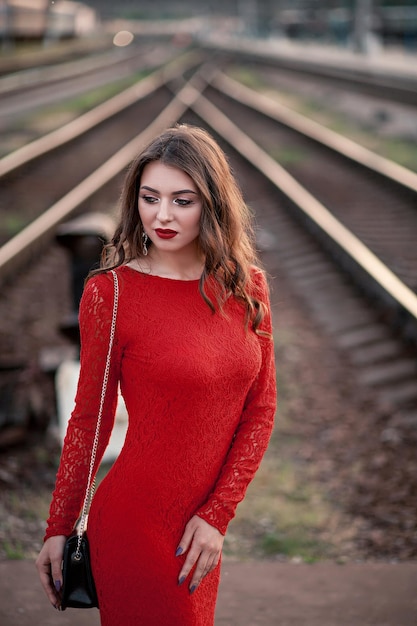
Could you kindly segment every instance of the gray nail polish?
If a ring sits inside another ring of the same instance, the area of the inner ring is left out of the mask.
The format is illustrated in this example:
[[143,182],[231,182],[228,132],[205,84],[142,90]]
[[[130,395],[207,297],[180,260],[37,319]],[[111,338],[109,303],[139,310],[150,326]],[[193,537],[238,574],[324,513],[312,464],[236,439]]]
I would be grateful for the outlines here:
[[55,588],[57,592],[59,592],[61,588],[61,584],[60,580],[55,580],[57,581],[54,581]]
[[190,589],[190,594],[194,593],[195,589],[196,591],[197,585],[192,585]]
[[183,548],[182,547],[178,547],[175,554],[176,557],[182,554],[183,550]]
[[183,576],[179,579],[178,584],[178,585],[182,585],[186,578],[186,576]]

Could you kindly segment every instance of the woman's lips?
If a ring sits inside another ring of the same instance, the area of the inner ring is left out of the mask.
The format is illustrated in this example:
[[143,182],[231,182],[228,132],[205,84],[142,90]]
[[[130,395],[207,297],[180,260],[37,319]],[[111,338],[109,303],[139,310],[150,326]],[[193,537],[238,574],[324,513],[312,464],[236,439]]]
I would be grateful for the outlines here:
[[177,231],[172,230],[168,229],[156,229],[155,231],[158,236],[159,237],[163,239],[170,239],[174,237],[178,234]]

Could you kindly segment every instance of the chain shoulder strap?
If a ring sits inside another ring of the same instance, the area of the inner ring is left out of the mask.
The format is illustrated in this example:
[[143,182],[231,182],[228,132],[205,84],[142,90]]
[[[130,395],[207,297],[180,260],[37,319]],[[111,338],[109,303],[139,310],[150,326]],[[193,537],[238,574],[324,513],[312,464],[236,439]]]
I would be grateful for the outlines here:
[[76,558],[81,556],[80,549],[83,534],[85,529],[87,516],[91,503],[95,488],[95,478],[93,479],[93,475],[99,440],[100,430],[105,399],[110,369],[111,356],[115,333],[119,294],[119,287],[117,274],[114,270],[110,270],[113,276],[114,288],[113,310],[111,324],[109,342],[103,379],[99,408],[89,467],[89,471],[80,524],[77,532],[78,538],[77,546],[75,554]]

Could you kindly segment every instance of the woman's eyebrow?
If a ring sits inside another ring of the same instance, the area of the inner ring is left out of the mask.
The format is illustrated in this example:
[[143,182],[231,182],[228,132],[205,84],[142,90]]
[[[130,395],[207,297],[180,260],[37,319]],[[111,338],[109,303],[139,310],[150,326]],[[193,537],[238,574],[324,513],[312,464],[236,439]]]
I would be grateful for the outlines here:
[[183,189],[185,190],[176,191],[172,193],[172,195],[176,195],[189,193],[197,195],[199,194],[196,191],[188,189]]
[[[183,189],[185,190],[181,190],[172,192],[172,195],[177,195],[189,193],[196,195],[198,195],[198,192],[188,189]],[[145,185],[144,185],[139,188],[142,189],[147,190],[151,192],[159,194],[160,192],[157,190]]]

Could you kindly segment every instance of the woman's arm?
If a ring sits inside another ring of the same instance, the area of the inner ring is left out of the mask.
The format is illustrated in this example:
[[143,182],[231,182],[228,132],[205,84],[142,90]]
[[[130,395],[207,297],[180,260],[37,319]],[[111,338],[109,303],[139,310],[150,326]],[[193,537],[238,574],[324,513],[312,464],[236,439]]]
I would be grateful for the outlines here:
[[[113,281],[107,276],[103,275],[90,280],[83,294],[80,305],[81,365],[74,410],[68,424],[51,504],[44,545],[36,561],[36,566],[46,594],[55,608],[60,609],[60,591],[62,584],[61,564],[66,537],[71,533],[78,518],[84,499],[100,402],[103,379],[109,343],[113,304]],[[109,440],[114,421],[116,406],[120,364],[120,349],[115,340],[110,363],[110,370],[102,417],[99,442],[93,475],[95,474]]]
[[[80,372],[74,410],[69,421],[56,480],[45,537],[70,534],[78,518],[84,497],[100,401],[106,358],[108,349],[113,306],[113,282],[111,276],[101,275],[88,282],[81,300],[79,317],[81,341]],[[95,467],[96,471],[108,443],[113,425],[117,401],[117,392],[120,362],[119,350],[116,341],[114,345],[104,407]]]
[[[74,410],[69,421],[52,499],[45,538],[58,535],[70,535],[79,515],[85,492],[93,442],[97,420],[109,339],[113,305],[113,282],[110,275],[101,275],[89,280],[82,297],[79,316],[81,341],[80,372]],[[99,443],[96,459],[95,472],[99,464],[110,437],[116,409],[120,362],[120,350],[115,339],[111,360],[110,372],[103,411]]]
[[227,527],[234,515],[238,503],[243,499],[247,489],[259,466],[266,450],[272,432],[276,407],[276,384],[275,361],[270,307],[266,282],[261,273],[259,298],[267,304],[267,312],[260,329],[270,336],[259,336],[262,353],[262,362],[260,370],[247,396],[243,412],[233,442],[213,491],[204,505],[200,507],[187,525],[177,553],[189,552],[179,575],[179,582],[184,581],[195,564],[197,564],[189,584],[190,591],[196,588],[204,576],[215,568],[219,560]]
[[210,524],[214,526],[224,535],[230,521],[234,517],[237,505],[244,497],[248,486],[257,471],[268,445],[273,427],[276,408],[276,379],[274,346],[272,336],[272,325],[269,299],[266,281],[262,274],[258,274],[258,283],[259,297],[267,306],[267,311],[259,330],[267,332],[269,336],[258,335],[262,353],[262,364],[257,377],[248,393],[240,421],[233,442],[213,491],[204,505],[195,513]]

